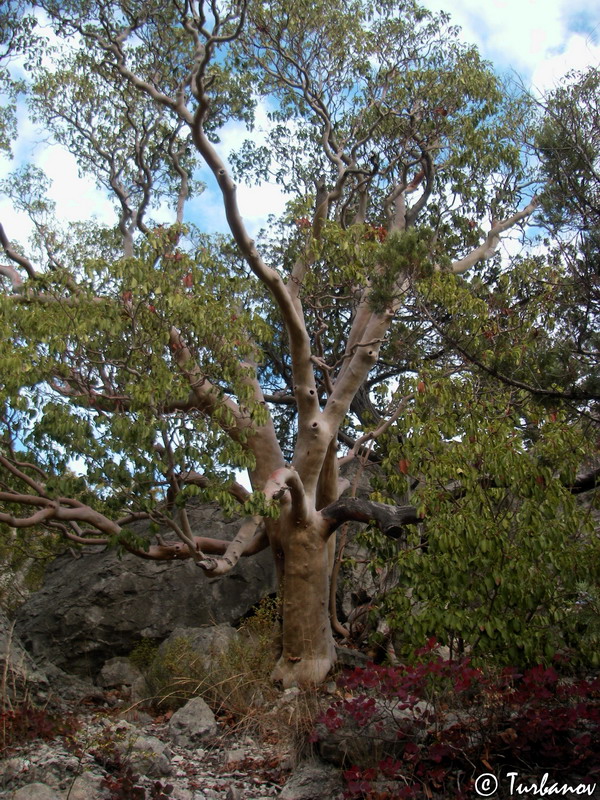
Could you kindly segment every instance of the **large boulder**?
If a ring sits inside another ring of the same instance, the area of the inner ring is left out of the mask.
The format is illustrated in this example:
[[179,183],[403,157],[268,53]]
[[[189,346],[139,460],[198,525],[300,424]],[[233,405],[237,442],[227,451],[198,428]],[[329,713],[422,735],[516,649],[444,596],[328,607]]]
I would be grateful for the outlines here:
[[215,735],[218,728],[214,714],[204,700],[200,697],[195,697],[190,700],[171,717],[169,724],[169,735],[176,745],[190,748],[197,747]]
[[[60,556],[49,566],[42,588],[28,598],[17,613],[16,630],[33,654],[46,656],[61,668],[87,677],[96,675],[108,659],[126,655],[143,639],[161,642],[178,626],[190,627],[236,621],[264,596],[275,590],[275,575],[269,550],[241,561],[231,573],[219,578],[208,578],[191,560],[178,562],[157,562],[126,554],[121,557],[113,550],[102,548],[88,549],[76,557],[70,553]],[[209,505],[189,511],[194,534],[229,540],[235,536],[240,522],[225,521],[216,506]],[[135,532],[144,533],[139,526]]]

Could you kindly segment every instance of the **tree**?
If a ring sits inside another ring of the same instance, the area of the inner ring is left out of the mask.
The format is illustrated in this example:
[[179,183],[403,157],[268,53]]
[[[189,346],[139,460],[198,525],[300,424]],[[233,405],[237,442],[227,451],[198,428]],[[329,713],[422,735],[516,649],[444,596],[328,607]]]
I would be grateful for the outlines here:
[[[29,167],[3,183],[3,189],[33,221],[35,232],[30,256],[1,233],[4,250],[1,353],[3,377],[2,522],[19,530],[46,529],[77,543],[112,541],[147,559],[191,558],[211,577],[233,570],[239,559],[270,546],[279,573],[282,615],[282,651],[273,675],[285,685],[322,682],[336,660],[329,601],[336,531],[347,520],[369,521],[394,541],[405,538],[406,526],[418,526],[419,550],[429,547],[426,506],[409,500],[413,459],[397,451],[418,429],[421,410],[441,397],[449,429],[438,423],[432,459],[451,459],[452,441],[474,435],[456,423],[458,397],[466,392],[479,421],[486,410],[469,362],[446,326],[470,325],[481,341],[500,310],[487,301],[502,277],[497,252],[502,235],[525,225],[537,207],[515,133],[528,111],[520,100],[509,96],[475,50],[461,44],[446,15],[433,15],[413,3],[255,1],[158,3],[153,0],[39,0],[61,44],[51,69],[37,66],[31,76],[31,112],[116,201],[116,229],[88,221],[61,232],[39,171]],[[235,176],[256,185],[272,176],[292,195],[285,214],[253,240],[236,199]],[[230,237],[204,234],[186,216],[198,163],[207,165],[221,192]],[[371,452],[395,478],[376,501],[344,497],[339,463]],[[245,516],[232,543],[192,536],[185,505],[196,494]],[[218,148],[219,132],[233,120],[251,125],[257,102],[266,106],[271,123],[263,146],[249,139],[231,159],[232,173]],[[537,426],[521,398],[509,420],[521,430],[521,463],[534,465],[548,453],[525,452]],[[126,528],[140,518],[171,528],[178,540],[146,545]],[[575,487],[573,460],[586,452],[580,428],[560,441],[560,457],[571,454],[565,480]],[[160,203],[172,206],[175,224],[159,225],[150,217]],[[252,494],[234,480],[234,469],[249,469]],[[86,465],[84,478],[68,469],[75,459]],[[472,478],[466,487],[479,492],[483,483]],[[549,466],[543,480],[555,484]]]
[[600,295],[598,286],[600,235],[600,79],[597,69],[591,68],[587,72],[569,74],[565,85],[551,93],[542,107],[543,117],[534,142],[545,181],[545,190],[541,197],[541,220],[551,237],[555,259],[559,259],[568,267],[563,289],[567,328],[563,333],[563,351],[572,367],[578,388],[582,399],[586,397],[595,405],[599,395],[599,343]]

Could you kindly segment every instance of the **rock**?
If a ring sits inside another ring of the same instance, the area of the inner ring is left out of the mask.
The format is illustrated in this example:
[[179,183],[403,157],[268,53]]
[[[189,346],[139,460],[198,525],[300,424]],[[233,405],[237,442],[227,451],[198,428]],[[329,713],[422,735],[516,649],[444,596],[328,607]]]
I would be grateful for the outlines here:
[[215,735],[217,731],[217,724],[213,713],[204,700],[199,697],[194,697],[189,701],[171,717],[169,724],[169,735],[176,744],[183,747],[197,747],[208,738]]
[[84,772],[75,779],[68,791],[68,800],[104,800],[106,797],[106,791],[101,784],[103,780],[101,776],[90,772]]
[[[48,566],[43,588],[31,595],[18,611],[16,629],[34,657],[42,653],[60,667],[88,678],[95,677],[107,660],[128,655],[142,639],[161,642],[178,626],[197,626],[236,621],[264,596],[275,591],[275,575],[271,554],[268,549],[254,557],[242,559],[232,572],[220,578],[207,578],[192,561],[156,562],[125,553],[120,559],[114,550],[88,548],[77,558],[65,553]],[[195,533],[223,539],[233,539],[240,522],[226,522],[215,505],[189,509],[192,529]],[[143,535],[147,527],[132,525],[136,533]]]
[[175,788],[169,797],[173,800],[200,800],[201,797],[199,793],[195,793],[190,790],[183,788]]
[[35,758],[28,757],[28,775],[30,781],[46,785],[58,791],[63,786],[68,785],[80,771],[80,763],[78,758],[64,747],[63,743],[43,742],[37,741],[35,745]]
[[132,707],[126,707],[119,715],[120,718],[137,726],[142,727],[152,723],[153,717],[149,714],[139,708],[139,706],[134,706]]
[[95,697],[99,702],[101,698],[99,690],[91,682],[67,673],[47,660],[42,658],[40,662],[47,677],[50,685],[49,694],[50,699],[54,699],[58,698],[62,701],[70,701],[79,702],[85,698]]
[[172,770],[171,761],[171,752],[168,746],[156,737],[142,733],[139,729],[125,721],[121,721],[114,729],[115,733],[114,744],[121,757],[122,761],[130,766],[133,772],[156,778],[171,774]]
[[22,787],[13,793],[11,800],[62,800],[62,795],[55,790],[44,784],[36,782]]
[[225,751],[223,762],[225,766],[230,769],[235,767],[235,765],[239,764],[245,760],[248,756],[248,752],[246,748],[241,747]]
[[159,777],[171,774],[172,768],[170,762],[170,751],[167,745],[154,736],[140,735],[135,739],[131,748],[128,754],[133,771],[152,777]]
[[123,686],[133,687],[140,679],[144,680],[142,674],[126,657],[116,657],[107,661],[102,668],[96,680],[97,684],[105,688],[115,688]]
[[232,641],[239,636],[238,631],[226,622],[216,625],[209,625],[197,627],[188,627],[178,626],[160,646],[157,653],[159,659],[179,641],[184,641],[189,648],[196,653],[203,663],[205,669],[209,669],[212,663],[225,651]]
[[0,760],[0,786],[4,788],[15,780],[19,782],[22,777],[26,776],[29,771],[29,764],[26,758],[20,757],[13,757]]
[[336,769],[317,760],[310,760],[300,764],[286,783],[280,795],[278,800],[325,800],[343,800],[343,787],[340,772]]
[[4,684],[8,702],[13,705],[21,702],[27,694],[29,700],[45,700],[49,684],[47,675],[39,667],[27,652],[24,646],[15,630],[15,624],[9,620],[5,614],[0,611],[0,675],[7,675]]

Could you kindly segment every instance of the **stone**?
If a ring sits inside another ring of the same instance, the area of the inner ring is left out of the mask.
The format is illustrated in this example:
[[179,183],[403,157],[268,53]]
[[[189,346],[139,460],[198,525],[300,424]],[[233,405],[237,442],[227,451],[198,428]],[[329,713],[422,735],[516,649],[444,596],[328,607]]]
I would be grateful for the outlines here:
[[[95,677],[107,660],[120,656],[127,656],[144,638],[158,645],[176,628],[236,622],[266,595],[275,591],[276,578],[270,549],[243,560],[231,572],[219,578],[208,578],[192,561],[162,562],[143,559],[127,553],[120,558],[114,550],[87,547],[76,559],[70,552],[57,557],[48,567],[42,588],[30,596],[17,612],[16,630],[34,657],[43,654],[59,667],[89,679]],[[188,510],[194,534],[232,540],[239,529],[239,521],[226,521],[215,504]],[[130,526],[137,534],[151,538],[146,525],[139,523]],[[168,531],[161,534],[168,540]]]
[[14,792],[10,800],[62,800],[62,795],[55,790],[42,783],[36,782],[22,787]]
[[171,800],[195,800],[195,794],[193,791],[183,788],[175,788],[172,792],[170,796]]
[[184,641],[189,648],[197,654],[206,669],[226,651],[231,642],[239,636],[238,631],[226,622],[220,624],[195,627],[188,627],[178,626],[158,648],[157,656],[158,660],[174,645],[179,641]]
[[11,622],[5,614],[0,611],[0,675],[5,675],[4,685],[8,702],[15,704],[20,703],[26,695],[29,699],[45,701],[49,684],[48,677],[27,652],[15,629],[15,623]]
[[58,667],[42,657],[38,659],[48,679],[50,687],[49,692],[49,698],[53,700],[81,702],[84,698],[89,699],[94,699],[98,702],[104,702],[99,690],[89,681],[68,673]]
[[103,800],[106,796],[106,791],[102,785],[103,780],[102,776],[89,772],[84,772],[76,778],[68,790],[68,800]]
[[133,772],[157,778],[171,774],[172,770],[171,759],[171,752],[167,744],[156,737],[142,733],[133,725],[125,721],[120,721],[115,728],[114,745],[121,756],[122,762],[130,765]]
[[136,737],[128,754],[133,771],[152,777],[157,777],[170,775],[172,771],[170,760],[170,751],[167,745],[154,736],[141,735]]
[[296,769],[284,786],[278,800],[325,800],[343,800],[343,787],[340,772],[333,767],[316,760],[310,760],[301,763]]
[[63,743],[58,740],[54,742],[35,742],[33,752],[28,755],[28,777],[31,782],[47,785],[57,790],[63,786],[69,784],[79,772],[81,766],[79,759],[65,748]]
[[243,747],[239,747],[225,751],[223,761],[225,766],[230,769],[235,767],[235,765],[239,764],[245,760],[248,756],[248,751]]
[[169,722],[169,735],[175,744],[184,747],[197,747],[205,740],[215,735],[217,731],[217,724],[214,714],[204,700],[199,697],[195,697],[190,700],[172,716]]
[[18,783],[25,776],[30,777],[29,772],[29,763],[27,759],[22,757],[14,757],[10,758],[0,759],[0,787],[4,789],[14,781]]
[[115,657],[106,661],[99,674],[96,680],[97,684],[105,688],[114,688],[124,686],[133,687],[140,679],[144,680],[142,674],[126,657]]

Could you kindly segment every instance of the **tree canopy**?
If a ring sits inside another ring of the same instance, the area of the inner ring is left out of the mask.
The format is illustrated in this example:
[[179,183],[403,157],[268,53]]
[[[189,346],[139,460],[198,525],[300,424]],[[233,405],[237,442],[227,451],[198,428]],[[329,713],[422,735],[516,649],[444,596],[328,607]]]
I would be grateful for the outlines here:
[[[374,554],[373,570],[393,567],[394,587],[382,604],[409,644],[432,635],[453,646],[535,659],[574,645],[577,599],[593,595],[598,565],[592,503],[576,503],[575,495],[597,484],[592,459],[596,441],[597,281],[584,293],[573,276],[594,273],[597,226],[597,140],[577,138],[567,161],[558,153],[576,136],[588,93],[598,99],[593,75],[548,100],[543,121],[528,99],[507,88],[443,14],[435,15],[410,0],[370,2],[83,0],[38,0],[0,18],[6,86],[26,91],[31,116],[115,202],[115,225],[86,220],[64,227],[41,170],[29,164],[2,182],[1,189],[34,224],[31,243],[17,243],[0,227],[2,248],[0,522],[19,531],[49,532],[72,543],[111,542],[149,559],[193,558],[210,577],[234,569],[238,559],[270,546],[280,575],[283,623],[282,654],[273,675],[286,685],[323,680],[336,659],[332,631],[345,634],[329,601],[337,528],[349,519],[371,523],[364,541]],[[235,180],[259,187],[271,179],[290,196],[285,212],[251,233],[239,208]],[[238,536],[229,544],[192,534],[185,506],[196,495],[243,517]],[[229,231],[221,235],[203,228],[201,164],[218,186]],[[346,461],[379,464],[372,500],[350,497],[339,467]],[[127,528],[139,518],[171,530],[175,538],[148,545]],[[533,220],[547,224],[554,250],[528,250],[521,234]],[[219,139],[230,124],[246,125],[249,136],[234,153],[224,154]],[[52,28],[54,51],[43,59],[34,23],[42,14]],[[10,82],[9,60],[14,52],[26,54],[27,86]],[[0,145],[9,143],[12,121],[0,117]],[[253,129],[258,105],[268,114],[267,131]],[[237,483],[236,472],[248,468],[252,492]],[[564,205],[565,181],[575,181],[571,202]],[[540,153],[536,163],[524,146],[529,140]],[[575,227],[577,242],[557,238]],[[500,246],[510,236],[512,257]]]

